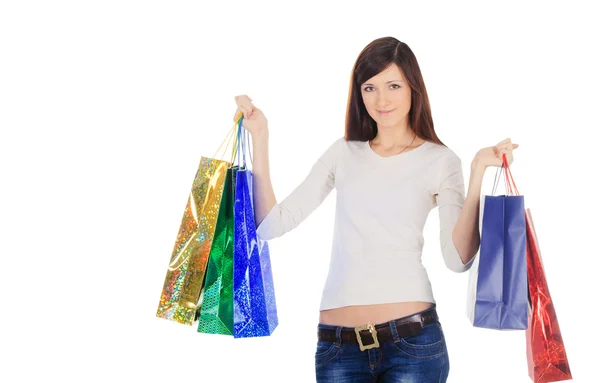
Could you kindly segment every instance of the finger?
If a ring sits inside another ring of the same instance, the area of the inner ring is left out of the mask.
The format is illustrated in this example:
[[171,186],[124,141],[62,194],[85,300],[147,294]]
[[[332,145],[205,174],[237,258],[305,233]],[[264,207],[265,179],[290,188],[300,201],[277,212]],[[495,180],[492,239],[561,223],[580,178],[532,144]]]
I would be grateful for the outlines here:
[[255,107],[252,104],[251,99],[247,96],[243,95],[241,96],[237,96],[234,98],[237,105],[239,106],[243,105],[244,106],[250,111]]
[[244,118],[247,119],[252,117],[253,113],[253,107],[250,103],[250,105],[243,105],[243,110],[245,111]]
[[251,103],[251,99],[246,95],[242,95],[240,96],[236,96],[235,99],[237,105],[239,110],[244,113],[244,118],[247,119],[252,117],[253,116],[254,112],[257,108]]
[[242,107],[247,111],[249,115],[245,117],[250,117],[255,107],[254,106],[254,105],[245,98],[241,98],[238,103],[238,105]]
[[248,118],[249,112],[248,108],[247,107],[243,105],[239,105],[238,107],[239,111],[243,113],[243,117],[246,119]]
[[246,95],[243,95],[236,97],[236,101],[238,104],[251,105],[252,103],[252,99]]
[[519,147],[519,145],[517,144],[513,144],[513,149],[515,149]]

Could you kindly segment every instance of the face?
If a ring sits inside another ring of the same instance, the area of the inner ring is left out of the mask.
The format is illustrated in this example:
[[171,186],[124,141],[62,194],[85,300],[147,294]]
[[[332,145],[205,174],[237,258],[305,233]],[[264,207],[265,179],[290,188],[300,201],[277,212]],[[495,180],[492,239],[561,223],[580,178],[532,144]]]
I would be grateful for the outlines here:
[[408,115],[411,105],[411,90],[400,69],[397,65],[393,64],[361,85],[361,93],[366,108],[370,116],[376,121],[378,128],[393,127],[403,124],[408,120]]

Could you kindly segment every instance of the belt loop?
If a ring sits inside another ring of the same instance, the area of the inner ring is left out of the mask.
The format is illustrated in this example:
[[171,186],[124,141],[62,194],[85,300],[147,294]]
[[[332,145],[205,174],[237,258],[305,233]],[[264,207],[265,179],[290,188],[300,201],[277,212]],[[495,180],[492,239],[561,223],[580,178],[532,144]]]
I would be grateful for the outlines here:
[[336,329],[336,338],[335,345],[339,347],[341,345],[342,341],[341,333],[342,331],[342,326],[337,326]]
[[398,342],[400,339],[400,338],[398,334],[396,322],[397,321],[393,320],[389,322],[388,322],[394,343]]

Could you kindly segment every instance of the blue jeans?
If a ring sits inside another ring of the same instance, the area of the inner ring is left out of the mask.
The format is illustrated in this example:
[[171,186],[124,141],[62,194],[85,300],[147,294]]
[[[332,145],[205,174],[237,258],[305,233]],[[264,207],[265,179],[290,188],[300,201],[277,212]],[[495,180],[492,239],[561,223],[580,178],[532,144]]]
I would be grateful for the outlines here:
[[377,348],[361,351],[358,344],[341,342],[340,333],[341,329],[353,329],[344,327],[319,324],[319,328],[333,329],[337,331],[337,340],[333,342],[318,341],[315,359],[316,378],[317,382],[392,382],[415,383],[446,382],[449,372],[449,360],[444,335],[440,322],[432,323],[424,327],[417,335],[405,337],[399,337],[392,321],[388,323],[394,339],[383,343]]

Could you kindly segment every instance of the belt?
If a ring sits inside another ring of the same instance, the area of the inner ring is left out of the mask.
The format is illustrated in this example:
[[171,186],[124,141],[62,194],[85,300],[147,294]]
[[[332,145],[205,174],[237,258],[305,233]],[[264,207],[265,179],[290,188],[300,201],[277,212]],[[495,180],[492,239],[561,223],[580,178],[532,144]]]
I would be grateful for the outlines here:
[[[341,331],[341,343],[359,343],[361,351],[379,347],[380,343],[388,341],[394,338],[391,331],[391,326],[395,326],[399,337],[404,337],[417,335],[424,326],[440,321],[434,307],[423,312],[418,313],[388,322],[376,325],[371,323],[353,328],[343,328]],[[337,342],[336,329],[328,329],[318,328],[318,341]]]

